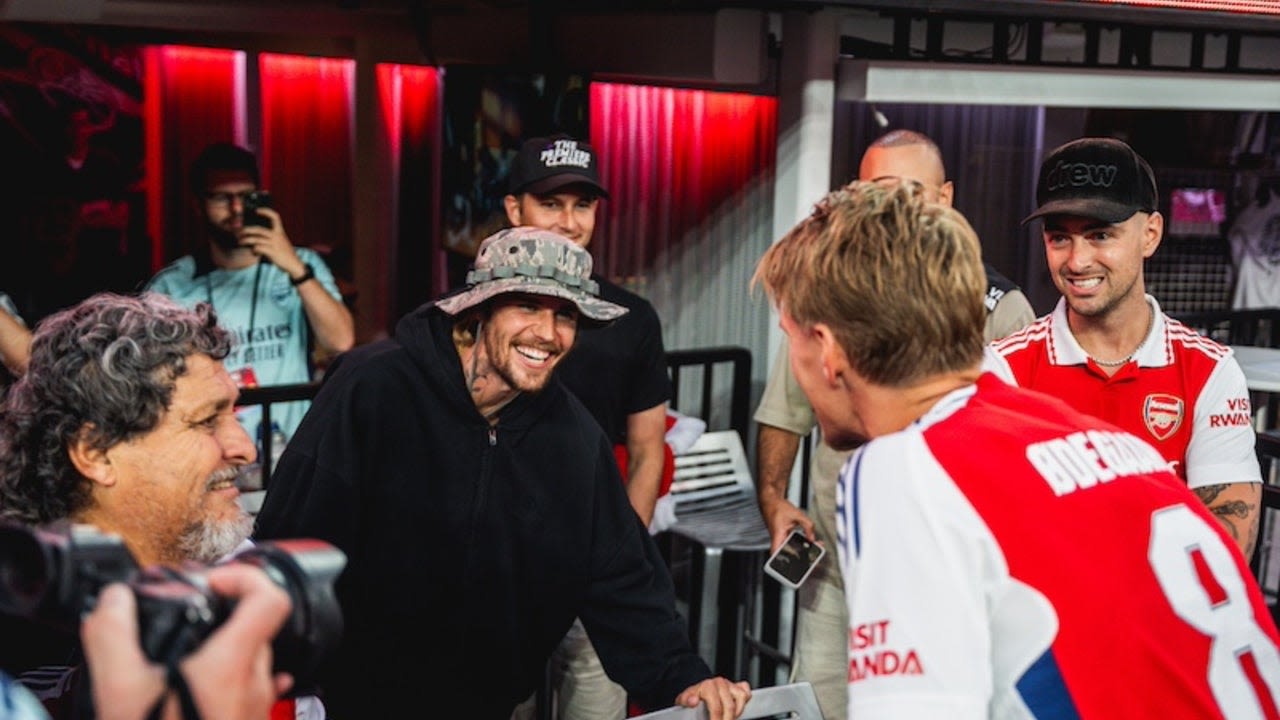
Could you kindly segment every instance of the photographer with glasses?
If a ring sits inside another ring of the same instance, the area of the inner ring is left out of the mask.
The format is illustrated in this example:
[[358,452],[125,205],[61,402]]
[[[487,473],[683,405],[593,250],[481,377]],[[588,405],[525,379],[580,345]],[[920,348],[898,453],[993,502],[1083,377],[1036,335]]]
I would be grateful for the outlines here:
[[[204,223],[206,241],[194,254],[181,257],[157,273],[147,284],[147,289],[168,295],[187,307],[206,301],[215,309],[221,322],[233,335],[233,346],[224,363],[240,387],[271,386],[304,383],[312,380],[309,334],[313,335],[317,351],[329,356],[345,351],[354,344],[354,320],[343,300],[331,272],[319,254],[308,248],[293,246],[279,213],[269,206],[269,196],[261,189],[257,160],[250,151],[232,144],[216,143],[207,146],[191,165],[189,185]],[[272,418],[288,440],[309,405],[304,401],[272,405]],[[260,408],[242,409],[239,422],[256,441],[272,428],[259,429]]]

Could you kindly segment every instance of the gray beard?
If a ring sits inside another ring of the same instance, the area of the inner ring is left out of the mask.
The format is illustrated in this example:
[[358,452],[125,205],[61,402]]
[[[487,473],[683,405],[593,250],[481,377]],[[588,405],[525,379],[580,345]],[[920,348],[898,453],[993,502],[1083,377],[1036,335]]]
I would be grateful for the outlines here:
[[178,548],[182,558],[206,564],[213,564],[219,562],[233,551],[250,536],[254,525],[253,517],[247,512],[242,510],[236,518],[224,521],[204,522],[189,527],[178,540]]

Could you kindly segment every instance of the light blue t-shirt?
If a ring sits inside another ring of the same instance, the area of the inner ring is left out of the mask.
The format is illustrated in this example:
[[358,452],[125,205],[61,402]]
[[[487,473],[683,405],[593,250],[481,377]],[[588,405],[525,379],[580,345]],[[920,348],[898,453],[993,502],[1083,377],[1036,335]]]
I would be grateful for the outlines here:
[[0,293],[0,309],[9,314],[21,324],[25,326],[25,322],[18,312],[16,307],[9,296],[1,291]]
[[[196,277],[196,260],[191,256],[184,256],[162,269],[147,284],[146,289],[168,295],[185,306],[193,307],[200,302],[212,302],[219,324],[233,335],[232,349],[223,364],[242,386],[256,385],[261,387],[311,382],[308,352],[308,325],[300,295],[284,271],[268,261],[243,269],[215,269]],[[309,406],[307,401],[272,404],[272,422],[278,424],[287,439],[291,437]],[[331,272],[319,254],[307,248],[296,248],[299,258],[311,266],[317,279],[333,298],[341,302],[341,295]],[[240,408],[237,413],[242,426],[256,442],[259,438],[261,407]],[[256,301],[251,300],[256,281]]]
[[42,704],[30,691],[15,680],[0,671],[0,720],[48,720],[49,716]]

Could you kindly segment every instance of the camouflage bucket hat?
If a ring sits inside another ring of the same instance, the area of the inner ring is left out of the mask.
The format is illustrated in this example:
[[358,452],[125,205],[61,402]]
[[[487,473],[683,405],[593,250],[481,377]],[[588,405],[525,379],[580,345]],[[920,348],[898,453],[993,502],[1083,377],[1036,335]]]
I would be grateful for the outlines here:
[[528,293],[563,298],[574,302],[583,316],[591,320],[609,322],[625,314],[628,309],[597,297],[600,286],[590,277],[593,263],[590,253],[557,233],[530,227],[504,229],[487,238],[480,245],[473,268],[466,277],[466,289],[436,301],[435,305],[452,316],[501,294]]

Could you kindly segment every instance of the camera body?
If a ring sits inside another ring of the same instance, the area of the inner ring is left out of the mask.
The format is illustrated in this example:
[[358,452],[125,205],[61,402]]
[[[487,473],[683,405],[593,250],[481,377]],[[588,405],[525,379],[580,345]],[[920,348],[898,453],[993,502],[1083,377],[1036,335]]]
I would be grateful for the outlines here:
[[271,197],[268,191],[258,190],[250,193],[245,196],[242,203],[243,213],[243,225],[248,226],[272,227],[272,222],[268,217],[258,212],[260,207],[271,207]]
[[[209,567],[192,562],[179,567],[140,567],[119,536],[102,532],[91,526],[62,522],[36,527],[0,522],[0,611],[69,630],[76,629],[83,614],[91,611],[102,588],[113,581],[128,584],[137,598],[140,644],[145,654],[156,663],[171,662],[195,650],[234,611],[234,601],[211,592],[207,582]],[[346,556],[334,546],[318,540],[302,539],[259,543],[228,561],[255,564],[289,595],[293,608],[273,642],[274,668],[294,675],[293,696],[313,692],[319,666],[340,641],[344,622],[332,585],[345,566]]]

